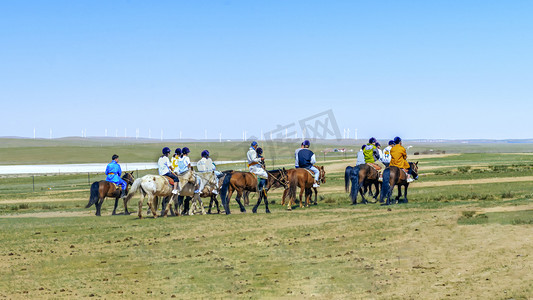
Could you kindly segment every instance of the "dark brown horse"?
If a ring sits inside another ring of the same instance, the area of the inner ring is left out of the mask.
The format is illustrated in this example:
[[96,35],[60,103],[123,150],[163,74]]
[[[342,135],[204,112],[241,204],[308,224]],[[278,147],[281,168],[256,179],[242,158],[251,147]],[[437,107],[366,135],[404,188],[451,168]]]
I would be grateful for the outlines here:
[[[407,181],[407,176],[406,172],[395,166],[391,166],[383,171],[383,181],[380,202],[383,202],[384,198],[388,199],[385,204],[386,205],[394,204],[390,199],[395,186],[399,187],[398,188],[398,194],[394,201],[396,203],[398,203],[400,198],[402,196],[401,189],[402,185],[405,189],[404,198],[401,203],[408,203],[407,195],[407,191],[409,184]],[[418,162],[415,163],[409,162],[410,168],[410,173],[413,178],[416,179],[418,178]]]
[[[354,167],[348,166],[345,170],[345,190],[346,192],[350,191],[350,196],[352,201],[352,205],[357,205],[357,194],[359,193],[362,199],[362,203],[365,204],[369,202],[363,197],[369,187],[371,191],[371,186],[375,185],[376,192],[372,197],[377,200],[379,193],[379,174],[375,167],[368,164],[362,164]],[[352,183],[351,190],[349,188],[350,181]]]
[[[257,176],[249,172],[235,171],[226,175],[223,182],[220,193],[223,206],[225,210],[226,214],[230,214],[229,201],[234,191],[237,191],[236,200],[240,208],[240,212],[247,212],[240,200],[244,191],[257,192],[258,181]],[[259,195],[257,204],[253,207],[252,212],[256,213],[258,207],[263,199],[265,199],[266,213],[271,213],[268,207],[267,192],[269,189],[274,187],[278,184],[285,187],[287,186],[288,181],[286,173],[287,172],[284,168],[275,170],[267,171],[268,175],[268,179],[265,186]]]
[[[113,183],[103,180],[101,181],[93,182],[90,189],[90,197],[89,202],[86,207],[87,209],[94,204],[96,208],[96,216],[101,216],[101,207],[106,197],[115,197],[115,202],[114,207],[112,215],[116,215],[116,210],[118,205],[118,201],[121,195],[121,190]],[[134,181],[133,171],[131,172],[125,172],[122,178],[127,184],[126,191],[126,195],[129,187]],[[124,208],[125,210],[124,214],[128,215],[130,214],[127,208],[127,197],[123,198],[124,204]]]
[[[296,168],[288,171],[289,181],[290,185],[288,191],[286,190],[283,197],[282,204],[283,206],[285,203],[285,197],[289,195],[289,200],[287,206],[287,210],[292,210],[292,205],[295,205],[296,191],[298,187],[300,188],[299,199],[300,207],[304,207],[304,203],[302,200],[302,196],[305,191],[305,206],[309,207],[310,202],[310,198],[312,193],[311,189],[313,188],[315,192],[315,204],[317,200],[317,189],[312,187],[315,181],[314,177],[313,172],[303,168]],[[316,166],[320,173],[319,178],[319,182],[324,183],[326,182],[325,175],[325,170],[323,166]]]

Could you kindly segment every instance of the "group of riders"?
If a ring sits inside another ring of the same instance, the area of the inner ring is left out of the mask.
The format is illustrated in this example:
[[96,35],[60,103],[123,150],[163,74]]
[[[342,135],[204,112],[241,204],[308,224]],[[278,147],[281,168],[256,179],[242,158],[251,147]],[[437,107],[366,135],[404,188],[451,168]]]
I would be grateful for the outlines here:
[[[356,166],[362,164],[375,164],[380,174],[380,181],[382,181],[381,173],[386,167],[395,166],[405,171],[407,175],[407,181],[410,182],[418,178],[413,178],[410,167],[407,161],[406,149],[402,145],[402,141],[400,137],[396,137],[387,144],[389,144],[382,152],[380,143],[376,139],[372,137],[367,144],[363,145],[361,149],[357,154],[357,159]],[[168,177],[173,179],[173,194],[178,194],[178,188],[179,176],[193,169],[189,156],[190,151],[188,147],[180,148],[175,149],[174,155],[170,158],[171,149],[165,146],[162,150],[162,154],[158,160],[158,171],[159,175]],[[265,188],[269,175],[265,168],[265,159],[262,155],[264,150],[259,147],[257,142],[253,140],[246,155],[249,171],[257,176],[258,182],[257,190],[261,191]],[[301,143],[300,148],[295,150],[295,167],[307,169],[314,174],[314,182],[313,187],[319,187],[319,171],[314,165],[316,162],[316,155],[309,149],[310,145],[310,140],[306,140]],[[126,197],[127,183],[121,178],[122,172],[119,163],[119,156],[114,154],[111,161],[107,166],[105,173],[107,176],[105,180],[116,184],[121,187],[122,191],[121,197]],[[210,157],[209,150],[204,150],[200,153],[202,158],[196,164],[197,172],[214,172],[218,179],[222,176],[222,172],[216,170],[216,166]],[[202,189],[200,180],[198,177],[195,193],[199,193]],[[216,195],[218,187],[218,181],[216,187],[212,192]]]
[[379,173],[379,181],[382,182],[382,173],[385,168],[391,166],[395,166],[404,170],[407,175],[407,182],[409,183],[419,178],[412,176],[412,171],[407,159],[406,149],[403,146],[401,138],[398,136],[388,142],[388,146],[385,149],[381,150],[381,145],[374,137],[370,138],[367,144],[363,145],[357,154],[357,159],[356,166],[364,164],[374,164],[378,166],[377,170]]

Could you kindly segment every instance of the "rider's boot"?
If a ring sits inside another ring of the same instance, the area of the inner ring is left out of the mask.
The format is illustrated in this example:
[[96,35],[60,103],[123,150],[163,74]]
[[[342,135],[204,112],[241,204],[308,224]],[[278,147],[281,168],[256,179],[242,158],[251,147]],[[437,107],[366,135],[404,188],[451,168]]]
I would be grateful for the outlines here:
[[407,183],[410,183],[414,181],[414,180],[411,175],[412,174],[408,174],[407,177],[407,181],[406,179]]
[[320,187],[320,184],[319,186],[318,181],[315,181],[313,185],[313,189],[314,188]]
[[124,189],[123,188],[121,194],[120,198],[124,198],[126,195],[126,190]]

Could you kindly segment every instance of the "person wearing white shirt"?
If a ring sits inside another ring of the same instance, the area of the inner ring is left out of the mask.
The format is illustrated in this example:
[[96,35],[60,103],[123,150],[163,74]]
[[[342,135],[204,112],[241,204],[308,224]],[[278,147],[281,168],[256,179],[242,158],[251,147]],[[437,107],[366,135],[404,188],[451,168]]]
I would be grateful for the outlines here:
[[177,194],[178,193],[177,189],[177,185],[179,181],[178,177],[172,172],[173,169],[169,159],[168,156],[170,152],[171,152],[169,147],[164,147],[162,151],[163,155],[159,158],[158,163],[158,169],[159,175],[164,176],[171,177],[174,181],[174,187],[172,192],[173,194]]
[[367,145],[363,145],[359,152],[357,154],[356,166],[358,166],[364,164],[365,164],[365,159],[363,150],[366,146]]
[[394,141],[390,140],[388,143],[388,145],[383,151],[383,155],[381,156],[381,160],[387,168],[389,165],[392,157],[390,152],[392,148],[394,145]]
[[264,157],[258,157],[256,150],[258,146],[257,142],[253,141],[247,153],[247,160],[250,172],[258,176],[258,191],[261,191],[266,184],[266,180],[268,179],[268,174],[265,169],[263,169],[261,164],[264,160]]

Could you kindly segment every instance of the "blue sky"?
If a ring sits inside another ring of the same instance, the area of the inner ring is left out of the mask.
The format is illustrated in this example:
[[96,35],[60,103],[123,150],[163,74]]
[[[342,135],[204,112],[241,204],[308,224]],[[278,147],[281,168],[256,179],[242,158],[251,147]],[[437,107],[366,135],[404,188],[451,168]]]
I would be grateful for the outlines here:
[[345,128],[357,129],[359,138],[375,137],[386,140],[398,135],[406,139],[533,138],[530,116],[533,111],[532,73],[533,67],[533,2],[529,1],[0,1],[0,99],[2,103],[0,135],[32,137],[35,127],[37,137],[48,137],[51,128],[55,137],[80,136],[84,129],[87,136],[120,135],[135,136],[137,128],[140,136],[158,138],[163,127],[165,138],[189,137],[204,138],[206,129],[208,138],[240,138],[244,129],[249,137],[274,129],[277,124],[285,125],[331,109],[341,131]]

